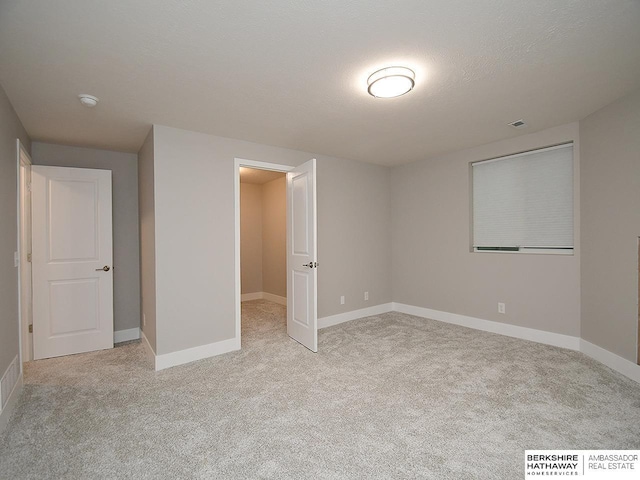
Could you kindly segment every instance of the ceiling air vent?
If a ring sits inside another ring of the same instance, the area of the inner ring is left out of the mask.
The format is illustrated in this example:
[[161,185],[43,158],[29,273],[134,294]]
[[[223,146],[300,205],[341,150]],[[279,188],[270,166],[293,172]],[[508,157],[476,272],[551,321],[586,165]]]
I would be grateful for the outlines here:
[[507,124],[515,128],[523,128],[527,126],[525,122],[521,119]]

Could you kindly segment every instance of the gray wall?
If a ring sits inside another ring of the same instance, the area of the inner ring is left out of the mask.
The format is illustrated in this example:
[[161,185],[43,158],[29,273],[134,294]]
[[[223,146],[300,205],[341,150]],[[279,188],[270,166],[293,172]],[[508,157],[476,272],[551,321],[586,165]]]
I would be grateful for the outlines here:
[[154,132],[152,128],[138,154],[138,192],[139,214],[140,250],[140,274],[141,316],[144,311],[145,318],[144,323],[141,321],[144,334],[152,348],[157,352],[156,339],[156,264],[155,251],[156,233],[155,229],[154,156]]
[[154,126],[155,223],[156,239],[156,300],[157,354],[163,354],[233,338],[235,334],[235,275],[234,254],[235,250],[234,157],[293,165],[301,163],[309,157],[297,152],[161,126]]
[[31,147],[29,138],[6,95],[3,89],[0,85],[0,217],[2,224],[0,231],[0,376],[2,376],[19,351],[18,268],[14,267],[14,252],[18,249],[17,240],[17,161],[16,138],[20,139],[29,151]]
[[[389,168],[330,157],[317,157],[321,160],[318,165],[318,278],[318,313],[322,317],[391,302],[391,205]],[[364,300],[364,291],[369,291],[369,301]],[[345,295],[345,304],[340,306],[340,298]]]
[[140,297],[138,207],[137,154],[33,142],[32,149],[33,164],[42,165],[111,170],[112,174],[113,218],[113,235],[114,327],[116,331],[140,327]]
[[241,294],[263,292],[263,238],[262,234],[263,224],[262,196],[263,190],[263,185],[240,183],[240,204],[241,212],[240,217],[241,253],[240,257],[241,269]]
[[[234,269],[234,157],[297,166],[314,156],[312,154],[154,125],[155,224],[156,237],[157,353],[162,354],[233,338],[235,333]],[[382,167],[318,155],[318,263],[319,317],[390,301],[389,224],[389,207],[388,170]],[[371,292],[371,301],[355,300],[366,288]],[[355,299],[344,306],[339,305],[340,293]]]
[[589,116],[580,122],[581,156],[582,272],[581,278],[582,297],[582,338],[635,363],[638,320],[638,238],[640,234],[640,89]]
[[[578,124],[574,123],[399,167],[392,169],[392,232],[393,298],[396,302],[552,332],[576,336],[580,334],[580,256],[578,195],[580,147],[578,143]],[[470,163],[476,161],[574,140],[575,187],[575,256],[490,253],[472,253],[470,246]],[[506,314],[497,314],[497,302],[506,302]]]
[[285,297],[287,293],[286,270],[286,178],[283,174],[281,178],[261,184],[240,183],[240,197],[241,213],[240,218],[241,240],[241,294],[263,292]]
[[262,291],[282,297],[287,297],[286,247],[286,177],[285,176],[262,185]]

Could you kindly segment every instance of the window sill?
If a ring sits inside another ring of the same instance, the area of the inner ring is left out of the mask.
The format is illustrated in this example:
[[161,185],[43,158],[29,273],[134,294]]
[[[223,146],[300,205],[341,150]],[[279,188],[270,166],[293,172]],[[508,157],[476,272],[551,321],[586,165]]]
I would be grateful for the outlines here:
[[513,254],[520,255],[524,254],[545,255],[555,255],[574,256],[574,249],[554,249],[532,248],[523,248],[519,250],[515,251],[497,250],[480,250],[475,247],[472,248],[472,253],[505,254]]

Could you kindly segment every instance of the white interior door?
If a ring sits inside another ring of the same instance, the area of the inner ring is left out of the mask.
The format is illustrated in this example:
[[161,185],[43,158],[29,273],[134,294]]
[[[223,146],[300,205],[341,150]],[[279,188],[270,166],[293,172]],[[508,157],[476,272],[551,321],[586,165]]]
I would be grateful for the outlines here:
[[113,286],[112,263],[112,203],[111,172],[104,170],[38,166],[32,167],[32,232],[33,330],[34,360],[109,348],[113,348]]
[[312,159],[287,173],[287,333],[295,340],[314,352],[317,352],[317,233],[316,228],[317,218],[316,195],[316,160]]

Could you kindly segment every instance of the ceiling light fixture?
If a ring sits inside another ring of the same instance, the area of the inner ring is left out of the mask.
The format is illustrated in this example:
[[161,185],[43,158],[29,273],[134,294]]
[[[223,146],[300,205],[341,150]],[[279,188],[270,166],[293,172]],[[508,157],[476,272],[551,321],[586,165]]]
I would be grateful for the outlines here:
[[415,74],[410,68],[394,66],[381,69],[373,73],[367,80],[369,94],[375,97],[382,98],[391,98],[403,95],[412,90],[415,84]]
[[78,97],[82,105],[86,106],[84,107],[92,108],[96,106],[99,100],[98,98],[92,95],[86,94],[79,94]]

